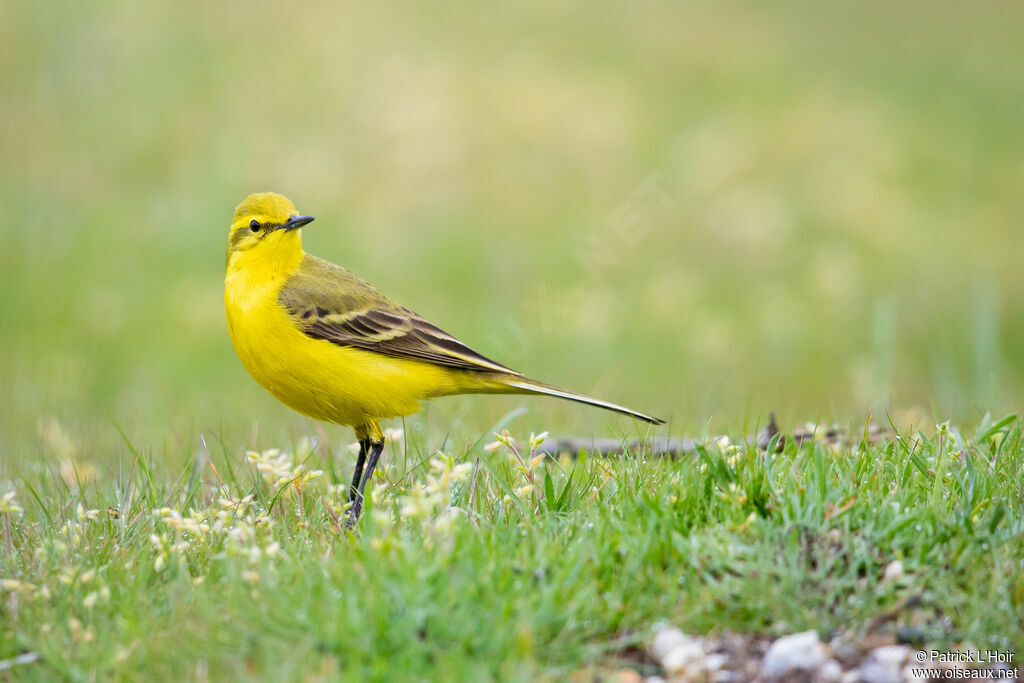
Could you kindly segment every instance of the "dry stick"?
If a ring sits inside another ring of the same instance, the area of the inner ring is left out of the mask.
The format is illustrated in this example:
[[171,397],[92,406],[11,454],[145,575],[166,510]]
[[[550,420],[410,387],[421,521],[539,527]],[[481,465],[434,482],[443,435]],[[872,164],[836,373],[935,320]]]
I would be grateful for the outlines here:
[[6,671],[20,665],[30,664],[40,660],[40,655],[36,652],[32,651],[8,659],[0,660],[0,671]]
[[326,496],[322,497],[322,499],[324,506],[331,518],[336,534],[341,535],[342,533],[340,521],[339,517],[338,517]]
[[660,437],[627,441],[609,438],[581,438],[563,437],[546,443],[540,448],[552,455],[567,453],[574,456],[581,452],[609,457],[628,452],[636,452],[644,450],[652,455],[673,457],[694,452],[703,441],[694,439],[684,439]]
[[[582,451],[607,457],[630,453],[644,452],[653,456],[670,457],[693,454],[701,447],[709,442],[713,442],[723,437],[715,436],[704,439],[658,437],[628,441],[613,439],[561,438],[545,443],[543,449],[552,456],[564,453],[575,456]],[[760,450],[767,450],[776,437],[775,449],[782,450],[787,439],[791,439],[798,445],[813,441],[818,436],[830,442],[840,442],[846,439],[846,434],[841,430],[833,428],[817,433],[813,430],[796,430],[790,435],[780,435],[773,413],[768,424],[760,429],[756,435],[746,437],[748,442],[755,443]],[[868,425],[865,434],[868,443],[877,443],[885,433],[874,423]]]

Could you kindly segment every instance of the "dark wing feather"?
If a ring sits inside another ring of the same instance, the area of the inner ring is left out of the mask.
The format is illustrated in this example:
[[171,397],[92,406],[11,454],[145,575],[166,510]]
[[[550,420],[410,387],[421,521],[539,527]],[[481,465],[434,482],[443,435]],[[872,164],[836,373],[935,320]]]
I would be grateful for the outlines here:
[[288,311],[296,325],[309,337],[328,341],[344,347],[358,348],[392,357],[418,360],[448,367],[475,371],[520,374],[477,353],[447,333],[382,295],[369,284],[340,267],[307,254],[300,268],[283,286],[278,297],[279,303]]

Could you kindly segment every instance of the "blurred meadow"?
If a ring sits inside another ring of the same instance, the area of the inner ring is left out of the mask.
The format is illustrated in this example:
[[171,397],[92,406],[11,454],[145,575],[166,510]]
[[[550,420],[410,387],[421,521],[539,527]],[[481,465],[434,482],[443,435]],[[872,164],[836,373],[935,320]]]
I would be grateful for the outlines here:
[[[709,423],[744,424],[775,409],[787,420],[857,420],[889,410],[898,419],[971,416],[1019,403],[1024,372],[1024,229],[1024,82],[1018,77],[1024,12],[1013,2],[844,7],[789,4],[652,3],[643,7],[562,2],[495,11],[468,3],[363,5],[315,2],[294,9],[276,5],[143,4],[113,1],[74,6],[15,1],[0,8],[0,67],[5,93],[0,113],[2,240],[0,255],[0,448],[6,462],[52,446],[54,430],[86,445],[118,444],[117,426],[143,445],[161,448],[204,432],[283,434],[310,429],[249,380],[228,341],[222,308],[222,274],[227,224],[234,206],[249,192],[274,189],[319,219],[304,231],[306,249],[340,263],[482,351],[539,378],[672,417],[674,433],[705,433]],[[473,436],[518,405],[529,408],[529,427],[607,433],[608,416],[542,399],[447,399],[429,409],[440,430],[464,423]]]
[[[398,672],[471,678],[562,680],[575,666],[643,645],[649,624],[667,617],[702,634],[720,628],[763,632],[866,624],[917,594],[937,616],[915,632],[922,643],[988,637],[979,646],[1020,644],[1023,434],[1012,415],[1024,397],[1024,40],[1024,7],[1012,1],[923,3],[539,2],[506,7],[465,3],[141,3],[122,0],[76,3],[0,2],[0,523],[1,671],[22,655],[40,679],[233,677],[330,678],[341,670],[370,680]],[[390,427],[405,431],[387,450],[361,534],[346,536],[338,524],[352,432],[311,422],[280,405],[247,376],[228,339],[222,301],[227,227],[234,208],[251,191],[277,190],[318,220],[303,230],[305,249],[349,268],[481,352],[530,376],[670,419],[661,436],[733,434],[692,459],[550,460],[481,447],[503,425],[515,433],[613,437],[645,434],[643,426],[585,407],[532,397],[447,398]],[[735,443],[775,410],[783,429],[808,421],[924,427],[952,419],[922,443],[790,446],[777,458]],[[476,498],[467,484],[477,456],[483,461]]]

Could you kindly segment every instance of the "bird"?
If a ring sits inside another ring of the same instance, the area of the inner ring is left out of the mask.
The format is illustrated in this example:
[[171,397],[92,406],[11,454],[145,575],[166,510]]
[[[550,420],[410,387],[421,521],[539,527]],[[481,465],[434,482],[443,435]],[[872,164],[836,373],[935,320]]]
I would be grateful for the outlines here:
[[348,525],[360,519],[366,488],[386,444],[379,420],[415,414],[424,400],[465,393],[536,394],[570,400],[627,415],[650,424],[664,424],[664,420],[625,407],[541,383],[484,356],[420,316],[383,295],[369,283],[341,267],[303,251],[300,230],[315,218],[299,214],[292,202],[278,193],[264,192],[251,194],[236,207],[229,230],[225,280],[225,309],[230,339],[245,368],[269,393],[294,410],[314,419],[354,428],[359,450],[348,496]]

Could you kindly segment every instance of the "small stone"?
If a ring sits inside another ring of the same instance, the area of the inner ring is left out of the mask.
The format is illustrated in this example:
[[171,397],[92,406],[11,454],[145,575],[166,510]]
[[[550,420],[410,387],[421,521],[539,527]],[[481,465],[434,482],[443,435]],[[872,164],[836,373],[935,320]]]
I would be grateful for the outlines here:
[[902,669],[908,658],[910,651],[908,647],[897,645],[887,645],[874,648],[857,669],[861,680],[882,683],[900,683],[903,679]]
[[661,660],[662,666],[671,674],[676,673],[689,672],[702,662],[704,655],[704,650],[701,642],[695,639],[688,638],[686,642],[680,643]]
[[870,681],[879,681],[879,683],[899,683],[903,680],[902,669],[908,658],[910,651],[908,647],[897,645],[887,645],[874,648],[858,669],[863,680]]
[[649,648],[649,652],[654,659],[661,662],[667,654],[680,645],[689,641],[688,636],[678,629],[673,627],[665,627],[658,631],[653,640]]
[[769,676],[780,676],[794,670],[816,671],[826,662],[826,653],[816,631],[812,630],[782,637],[773,642],[766,653],[762,661],[763,672]]
[[692,673],[698,668],[704,657],[704,648],[702,639],[692,637],[685,634],[678,629],[671,627],[667,627],[660,630],[656,635],[649,648],[651,655],[658,661],[669,674],[684,673]]
[[703,667],[706,671],[716,671],[722,668],[728,662],[728,655],[721,653],[715,653],[705,655]]
[[888,581],[898,579],[904,575],[904,568],[902,562],[898,560],[896,560],[889,563],[886,567],[883,574],[883,580]]
[[645,681],[645,683],[668,683],[664,678],[654,675],[656,676],[649,676]]
[[843,674],[842,666],[834,659],[830,659],[822,665],[818,671],[817,680],[821,683],[839,683]]
[[899,671],[893,671],[883,664],[873,659],[868,659],[857,668],[858,680],[873,683],[901,683],[902,679]]
[[909,648],[899,645],[890,645],[876,648],[870,653],[869,657],[880,663],[895,672],[899,672],[906,661],[909,654]]

